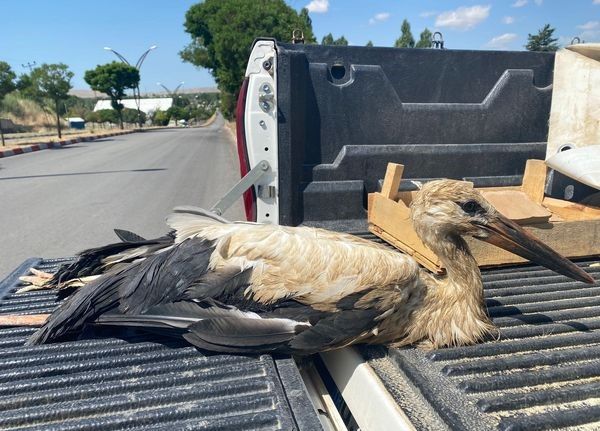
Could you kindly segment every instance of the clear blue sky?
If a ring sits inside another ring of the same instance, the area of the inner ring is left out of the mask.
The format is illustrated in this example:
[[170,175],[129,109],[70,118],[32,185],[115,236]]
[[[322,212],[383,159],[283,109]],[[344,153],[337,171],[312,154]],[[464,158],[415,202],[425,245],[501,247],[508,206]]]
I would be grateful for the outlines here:
[[[158,45],[157,49],[149,54],[142,68],[141,91],[158,91],[158,80],[172,89],[184,80],[184,87],[203,87],[214,86],[214,81],[208,72],[182,62],[177,53],[191,40],[183,28],[184,14],[196,0],[105,0],[98,2],[67,0],[44,1],[40,0],[2,0],[0,11],[0,60],[8,61],[18,73],[25,71],[20,65],[34,60],[38,63],[65,62],[75,72],[74,87],[78,89],[88,88],[82,78],[84,71],[102,63],[113,60],[112,54],[103,50],[104,46],[112,47],[134,63],[145,49],[154,44]],[[408,18],[415,38],[424,27],[442,31],[448,48],[465,49],[523,49],[528,33],[534,33],[547,22],[556,28],[560,44],[566,44],[575,36],[581,36],[588,42],[600,42],[600,0],[493,0],[489,1],[455,0],[287,0],[297,10],[309,4],[314,30],[319,40],[330,31],[337,37],[343,34],[352,44],[363,45],[369,40],[380,46],[391,46],[400,33],[400,24],[403,18]]]

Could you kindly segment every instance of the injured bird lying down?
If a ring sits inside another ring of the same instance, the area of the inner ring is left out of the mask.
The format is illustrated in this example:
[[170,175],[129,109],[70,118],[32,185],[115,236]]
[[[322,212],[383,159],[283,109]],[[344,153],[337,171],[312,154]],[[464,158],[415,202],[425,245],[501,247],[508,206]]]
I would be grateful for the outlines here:
[[352,236],[308,227],[291,227],[245,223],[231,223],[208,212],[179,209],[167,219],[175,234],[160,239],[148,241],[136,238],[87,252],[52,280],[51,284],[70,277],[94,276],[93,280],[73,293],[29,340],[29,344],[39,344],[75,336],[88,324],[135,327],[183,338],[197,347],[211,351],[237,353],[280,352],[304,355],[359,343],[379,343],[397,346],[412,344],[439,347],[471,344],[483,340],[495,331],[484,306],[482,282],[478,266],[462,236],[469,235],[496,245],[577,280],[594,283],[590,276],[500,214],[468,183],[451,180],[436,180],[424,185],[411,204],[411,216],[416,231],[425,244],[438,254],[447,269],[447,276],[436,276],[420,268],[411,257],[375,243]]

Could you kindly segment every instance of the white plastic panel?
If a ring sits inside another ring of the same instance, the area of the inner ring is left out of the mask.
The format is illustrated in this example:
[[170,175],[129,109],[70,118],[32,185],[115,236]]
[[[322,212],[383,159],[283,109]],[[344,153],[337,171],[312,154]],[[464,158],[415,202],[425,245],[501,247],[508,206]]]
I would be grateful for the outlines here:
[[257,222],[278,224],[279,220],[278,195],[278,156],[277,133],[277,98],[276,75],[276,55],[274,42],[269,40],[257,41],[251,53],[247,68],[246,75],[249,79],[244,118],[247,148],[250,168],[255,167],[261,160],[265,160],[271,165],[271,171],[257,183]]

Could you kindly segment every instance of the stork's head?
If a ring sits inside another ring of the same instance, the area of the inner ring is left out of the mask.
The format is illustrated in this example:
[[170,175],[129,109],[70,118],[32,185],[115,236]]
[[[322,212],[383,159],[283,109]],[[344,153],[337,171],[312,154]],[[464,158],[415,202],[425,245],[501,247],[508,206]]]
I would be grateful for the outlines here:
[[452,180],[437,180],[425,183],[411,204],[411,216],[416,232],[425,243],[431,246],[447,238],[451,239],[457,235],[469,235],[502,248],[571,278],[589,283],[594,283],[594,279],[578,267],[527,232],[514,222],[503,216],[468,182]]

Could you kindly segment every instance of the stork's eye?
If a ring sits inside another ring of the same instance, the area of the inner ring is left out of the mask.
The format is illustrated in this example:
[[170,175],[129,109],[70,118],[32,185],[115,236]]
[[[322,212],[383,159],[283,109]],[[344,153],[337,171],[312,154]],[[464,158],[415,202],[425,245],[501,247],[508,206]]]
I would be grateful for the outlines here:
[[479,204],[479,203],[473,200],[469,200],[469,201],[459,203],[459,205],[464,212],[472,216],[476,215],[478,213],[484,213],[485,211]]

